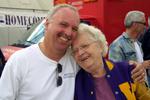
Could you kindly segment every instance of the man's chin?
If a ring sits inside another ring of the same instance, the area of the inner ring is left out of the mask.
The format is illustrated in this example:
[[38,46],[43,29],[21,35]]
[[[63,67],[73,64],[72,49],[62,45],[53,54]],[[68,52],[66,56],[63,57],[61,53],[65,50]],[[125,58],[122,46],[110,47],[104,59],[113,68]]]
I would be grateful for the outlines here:
[[68,48],[68,46],[62,46],[64,47],[60,47],[57,49],[61,52],[66,52],[66,51]]

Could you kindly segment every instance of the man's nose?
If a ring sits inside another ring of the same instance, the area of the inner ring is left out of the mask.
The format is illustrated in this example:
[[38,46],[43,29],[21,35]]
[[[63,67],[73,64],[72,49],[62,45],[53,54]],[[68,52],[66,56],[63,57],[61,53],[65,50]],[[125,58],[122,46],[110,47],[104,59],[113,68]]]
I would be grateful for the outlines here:
[[65,32],[67,36],[71,36],[73,31],[72,30],[71,26],[70,28],[69,26],[66,30],[66,32]]

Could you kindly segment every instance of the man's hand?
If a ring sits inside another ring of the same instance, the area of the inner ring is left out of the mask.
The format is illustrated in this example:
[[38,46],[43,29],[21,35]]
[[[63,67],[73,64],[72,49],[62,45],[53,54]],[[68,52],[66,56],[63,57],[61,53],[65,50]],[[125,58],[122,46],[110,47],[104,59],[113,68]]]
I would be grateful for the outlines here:
[[143,65],[145,69],[150,69],[150,60],[146,60],[142,62],[142,66]]
[[130,65],[134,65],[135,67],[131,72],[131,76],[134,82],[144,82],[145,81],[145,77],[146,73],[144,66],[140,63],[133,61],[129,61],[129,62]]

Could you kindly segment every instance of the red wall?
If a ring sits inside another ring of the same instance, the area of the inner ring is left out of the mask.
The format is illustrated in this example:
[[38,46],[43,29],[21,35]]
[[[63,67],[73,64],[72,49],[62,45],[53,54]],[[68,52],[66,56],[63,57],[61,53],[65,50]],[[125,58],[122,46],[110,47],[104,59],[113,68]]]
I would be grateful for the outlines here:
[[86,2],[85,4],[84,0],[63,0],[65,1],[69,4],[71,4],[79,8],[79,12],[81,17],[81,19],[86,19],[91,20],[95,19],[94,23],[97,23],[92,25],[94,25],[98,27],[105,33],[107,40],[109,43],[109,44],[119,35],[125,30],[124,25],[124,18],[127,12],[131,10],[139,10],[143,11],[146,15],[146,19],[148,15],[149,17],[150,15],[150,0],[96,0],[92,2]]
[[104,6],[104,31],[107,37],[107,39],[109,42],[109,43],[115,39],[118,35],[122,34],[123,31],[125,31],[124,22],[124,18],[127,12],[133,10],[138,10],[143,11],[146,15],[146,20],[148,15],[149,17],[150,15],[150,0],[103,0],[105,1]]

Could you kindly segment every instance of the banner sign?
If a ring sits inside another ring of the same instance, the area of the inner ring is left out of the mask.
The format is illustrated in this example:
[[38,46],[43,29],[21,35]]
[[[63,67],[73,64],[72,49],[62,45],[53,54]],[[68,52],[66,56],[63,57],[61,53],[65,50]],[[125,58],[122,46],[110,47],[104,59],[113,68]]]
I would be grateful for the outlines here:
[[26,27],[31,25],[39,21],[40,20],[44,19],[47,13],[40,14],[40,12],[35,12],[37,13],[33,12],[29,11],[31,12],[16,12],[12,11],[15,13],[9,12],[3,12],[5,11],[1,12],[0,10],[0,27]]

